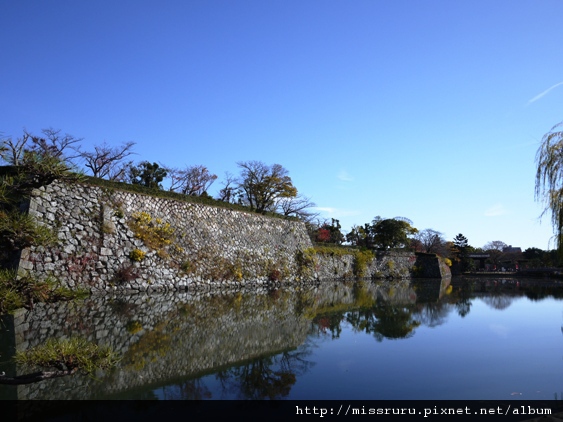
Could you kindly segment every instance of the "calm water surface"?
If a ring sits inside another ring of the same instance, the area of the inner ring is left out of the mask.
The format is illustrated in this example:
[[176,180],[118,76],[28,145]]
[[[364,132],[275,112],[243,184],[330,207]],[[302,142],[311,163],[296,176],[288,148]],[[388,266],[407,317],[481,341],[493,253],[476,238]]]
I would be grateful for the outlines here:
[[114,347],[123,357],[116,371],[97,374],[97,379],[77,375],[24,386],[0,386],[0,398],[54,398],[221,399],[273,398],[307,399],[552,399],[563,391],[563,287],[554,280],[481,279],[465,279],[388,282],[324,283],[317,286],[271,290],[260,288],[254,293],[230,292],[182,293],[90,298],[80,305],[65,304],[26,311],[4,319],[4,329],[0,334],[1,371],[11,374],[21,374],[32,369],[15,367],[8,359],[15,349],[22,350],[40,343],[51,337],[81,336]]

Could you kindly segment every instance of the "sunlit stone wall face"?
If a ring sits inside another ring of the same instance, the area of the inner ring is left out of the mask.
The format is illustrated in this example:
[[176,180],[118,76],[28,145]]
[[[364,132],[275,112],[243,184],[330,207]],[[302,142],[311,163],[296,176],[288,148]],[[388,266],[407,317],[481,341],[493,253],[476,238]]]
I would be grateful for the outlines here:
[[123,289],[132,291],[185,289],[189,286],[212,284],[262,283],[270,281],[295,281],[297,276],[295,257],[297,252],[312,246],[303,223],[234,210],[155,197],[123,191],[112,191],[99,187],[76,184],[72,186],[55,183],[36,191],[30,203],[30,211],[38,220],[57,231],[61,244],[50,248],[34,247],[23,251],[19,267],[44,276],[53,275],[70,287],[85,286],[93,290]]
[[[84,287],[94,291],[118,290],[122,291],[181,290],[221,286],[261,285],[268,283],[306,282],[335,279],[352,279],[356,273],[353,254],[316,254],[315,259],[304,264],[299,254],[313,247],[303,222],[265,216],[253,213],[79,184],[68,185],[54,183],[33,192],[28,211],[41,223],[53,229],[58,234],[59,244],[49,247],[32,247],[22,252],[19,269],[31,271],[41,279],[52,275],[69,288]],[[366,278],[407,278],[411,276],[439,277],[450,273],[448,268],[441,268],[437,257],[426,257],[423,261],[412,252],[379,253],[361,272]]]

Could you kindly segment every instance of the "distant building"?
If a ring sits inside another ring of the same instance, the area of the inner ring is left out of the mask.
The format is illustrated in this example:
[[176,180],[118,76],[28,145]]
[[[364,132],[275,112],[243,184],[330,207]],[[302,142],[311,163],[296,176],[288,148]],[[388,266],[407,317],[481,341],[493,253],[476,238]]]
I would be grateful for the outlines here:
[[512,245],[506,246],[508,247],[503,248],[503,253],[522,253],[522,251],[520,247],[512,247]]
[[469,253],[468,258],[472,259],[475,265],[475,268],[479,271],[483,270],[487,267],[485,267],[485,262],[490,256],[491,255],[487,253],[485,254],[470,254]]
[[512,247],[512,244],[507,247],[503,248],[503,256],[502,265],[508,269],[506,270],[514,270],[518,271],[521,267],[521,263],[524,259],[521,248],[519,247]]
[[[474,263],[476,271],[518,271],[521,266],[521,262],[525,261],[523,258],[521,247],[513,247],[510,245],[502,249],[502,254],[496,259],[488,259],[492,257],[490,253],[473,254],[469,254],[468,258],[472,259]],[[500,251],[496,251],[497,254],[500,254]]]

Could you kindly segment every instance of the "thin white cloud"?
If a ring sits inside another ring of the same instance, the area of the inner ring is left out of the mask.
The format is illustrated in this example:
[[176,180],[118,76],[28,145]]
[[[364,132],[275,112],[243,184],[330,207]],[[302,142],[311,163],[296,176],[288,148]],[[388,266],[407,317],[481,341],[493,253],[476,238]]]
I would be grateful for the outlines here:
[[336,212],[336,208],[326,207],[315,207],[314,209],[321,212],[325,212],[329,214]]
[[492,217],[504,215],[507,213],[502,204],[498,203],[485,210],[485,211],[484,215],[488,217]]
[[551,91],[557,87],[561,85],[563,85],[563,81],[552,86],[546,90],[537,95],[528,101],[528,104],[530,104],[540,99],[546,95]]
[[347,210],[330,207],[316,207],[313,209],[319,212],[327,214],[328,217],[333,218],[338,218],[350,216],[354,216],[362,213],[358,211]]
[[337,175],[338,179],[344,181],[349,182],[354,180],[352,176],[345,170],[341,170]]

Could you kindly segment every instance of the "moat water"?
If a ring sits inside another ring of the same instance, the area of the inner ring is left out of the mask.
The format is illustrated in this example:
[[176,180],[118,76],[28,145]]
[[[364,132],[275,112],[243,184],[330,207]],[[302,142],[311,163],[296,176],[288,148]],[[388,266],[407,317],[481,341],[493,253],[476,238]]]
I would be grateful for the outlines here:
[[40,306],[3,317],[0,335],[0,371],[10,375],[20,375],[33,370],[16,366],[11,360],[14,352],[36,346],[52,337],[61,338],[79,336],[112,347],[122,358],[114,371],[96,373],[95,377],[77,375],[18,386],[0,386],[0,399],[341,399],[409,400],[428,399],[528,400],[560,398],[563,384],[563,284],[555,280],[537,280],[490,278],[455,278],[451,280],[324,282],[314,286],[288,287],[276,289],[258,288],[253,291],[213,291],[92,297],[82,302]]

